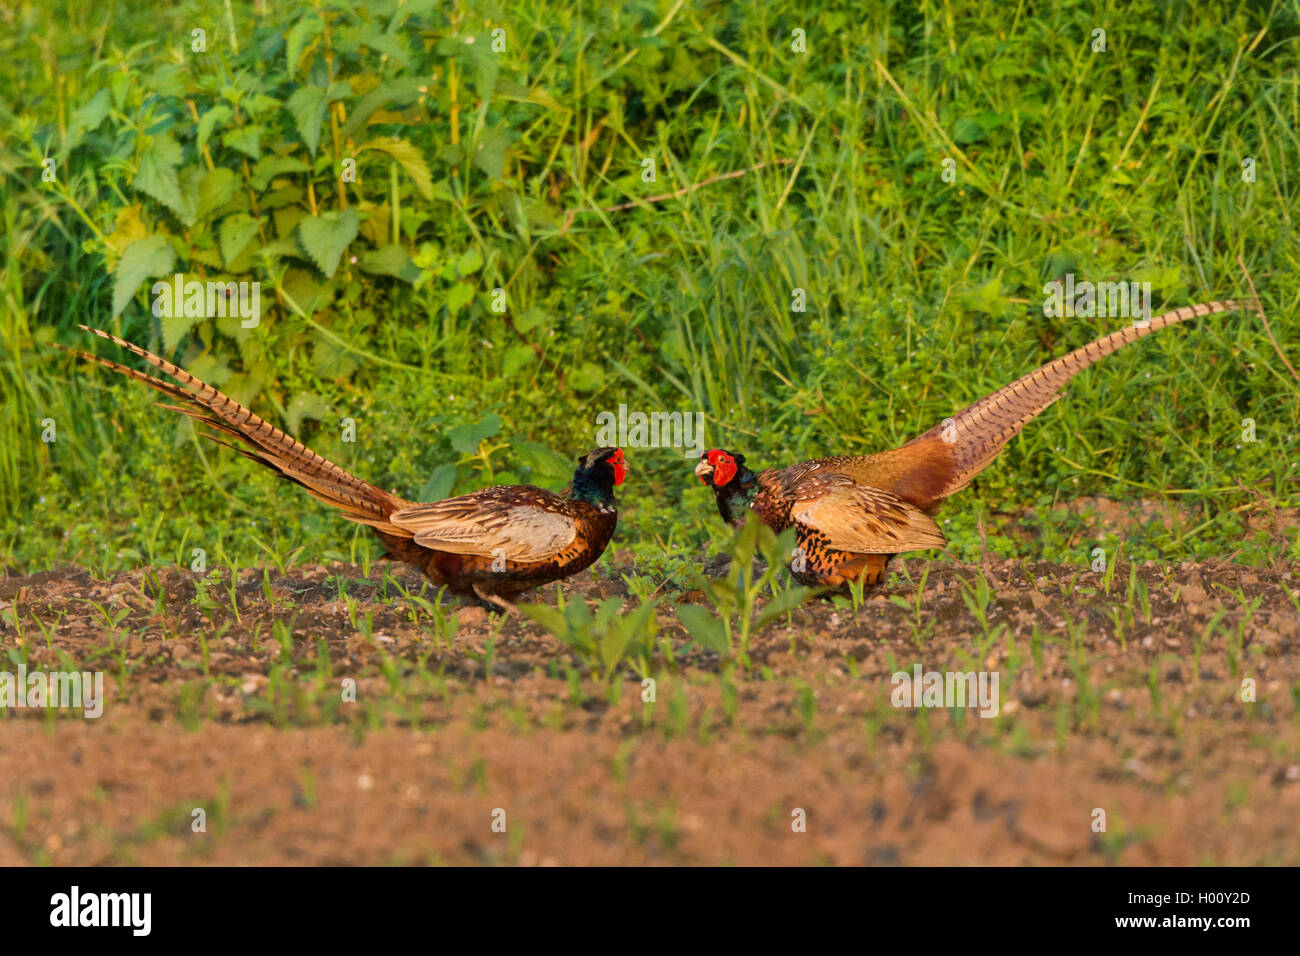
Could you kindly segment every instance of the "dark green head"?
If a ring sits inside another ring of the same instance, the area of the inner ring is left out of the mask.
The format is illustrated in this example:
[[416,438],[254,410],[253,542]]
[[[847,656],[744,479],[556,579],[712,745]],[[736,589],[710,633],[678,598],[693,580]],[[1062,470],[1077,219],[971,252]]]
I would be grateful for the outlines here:
[[605,447],[596,449],[578,458],[571,489],[571,498],[609,507],[614,504],[613,488],[624,482],[628,470],[622,449],[614,447]]

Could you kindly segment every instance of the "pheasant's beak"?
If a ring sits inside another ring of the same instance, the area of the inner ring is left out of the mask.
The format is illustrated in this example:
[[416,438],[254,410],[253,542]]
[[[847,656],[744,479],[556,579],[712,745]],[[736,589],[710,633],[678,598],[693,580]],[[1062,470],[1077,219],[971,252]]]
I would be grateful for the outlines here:
[[694,470],[694,474],[699,477],[702,482],[706,484],[710,483],[712,476],[714,472],[714,468],[705,458],[701,458]]

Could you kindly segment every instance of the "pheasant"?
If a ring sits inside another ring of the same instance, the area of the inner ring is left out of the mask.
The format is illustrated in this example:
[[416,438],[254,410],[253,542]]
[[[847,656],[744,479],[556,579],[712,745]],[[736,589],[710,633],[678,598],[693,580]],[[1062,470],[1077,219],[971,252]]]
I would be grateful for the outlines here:
[[415,566],[435,584],[496,610],[509,610],[511,600],[524,591],[578,573],[600,558],[618,523],[614,487],[625,482],[626,462],[621,448],[600,447],[579,458],[571,486],[560,494],[527,485],[496,486],[433,503],[413,503],[361,480],[301,444],[222,393],[159,356],[110,333],[82,325],[83,329],[124,347],[178,382],[179,386],[96,355],[68,348],[73,354],[141,382],[178,402],[160,406],[182,413],[237,441],[235,445],[205,431],[201,434],[269,468],[318,499],[340,510],[345,519],[370,526],[387,548],[385,557]]
[[791,564],[792,575],[804,585],[838,587],[861,578],[868,586],[879,582],[892,555],[946,545],[944,534],[932,517],[947,498],[962,489],[991,462],[1022,427],[1061,397],[1060,389],[1079,372],[1123,346],[1172,324],[1241,307],[1235,301],[1217,301],[1182,308],[1112,333],[1051,362],[973,404],[899,448],[878,454],[828,457],[755,473],[745,465],[745,456],[720,449],[706,451],[694,473],[712,487],[722,519],[731,525],[742,525],[749,508],[777,533],[794,526],[797,546]]

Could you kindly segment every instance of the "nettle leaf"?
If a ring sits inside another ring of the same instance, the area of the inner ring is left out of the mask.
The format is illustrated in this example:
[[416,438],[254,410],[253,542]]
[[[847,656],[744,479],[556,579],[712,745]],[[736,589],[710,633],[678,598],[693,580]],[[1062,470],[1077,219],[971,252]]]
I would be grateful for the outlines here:
[[283,106],[282,100],[263,93],[259,93],[243,101],[243,106],[250,117],[259,119],[270,114],[277,113]]
[[447,498],[454,486],[458,476],[456,464],[445,463],[436,467],[417,495],[418,500],[424,502],[432,502]]
[[287,107],[294,119],[300,139],[307,147],[310,154],[314,156],[319,145],[322,126],[327,106],[326,91],[314,85],[301,87],[290,96]]
[[261,204],[262,211],[279,210],[283,208],[297,205],[306,201],[306,193],[300,186],[290,185],[275,190],[266,194]]
[[285,412],[285,419],[290,433],[296,434],[300,430],[302,419],[309,418],[316,420],[323,420],[331,414],[331,408],[319,395],[309,392],[299,392],[293,396]]
[[183,193],[177,168],[182,160],[181,148],[169,133],[151,137],[142,154],[139,167],[131,187],[143,193],[171,210],[188,225],[192,223],[197,206],[197,190],[188,203]]
[[299,245],[325,276],[330,278],[334,276],[343,253],[357,235],[360,223],[357,213],[351,208],[342,212],[332,211],[317,217],[304,218],[298,223],[295,232]]
[[500,58],[491,50],[491,38],[487,33],[479,32],[457,37],[444,37],[437,46],[437,51],[444,56],[455,56],[461,60],[473,75],[476,95],[482,99],[490,99],[495,87],[500,67]]
[[218,104],[210,109],[203,115],[198,124],[196,142],[197,146],[200,151],[205,147],[217,123],[223,123],[229,121],[234,115],[232,109],[224,104]]
[[173,307],[172,314],[161,317],[160,322],[163,340],[166,348],[170,350],[175,348],[194,326],[203,321],[203,316],[187,315],[183,306],[179,308]]
[[344,137],[351,137],[365,127],[373,114],[381,107],[392,106],[403,108],[417,101],[421,95],[419,88],[421,80],[413,79],[395,79],[382,84],[364,95],[352,109],[342,130]]
[[152,235],[133,241],[126,248],[114,272],[113,317],[120,315],[132,298],[141,283],[147,279],[169,274],[174,266],[175,254],[165,235]]
[[504,174],[505,154],[509,143],[508,126],[502,124],[485,132],[480,136],[473,153],[473,164],[493,180],[500,180]]
[[275,223],[277,237],[292,237],[293,231],[299,222],[308,216],[307,210],[297,206],[293,206],[274,210],[272,217]]
[[199,263],[218,271],[224,267],[224,263],[219,253],[216,249],[192,249],[187,260],[191,263]]
[[318,37],[324,31],[324,22],[315,16],[301,20],[292,27],[287,35],[286,44],[287,61],[289,77],[292,79],[301,59],[304,49]]
[[389,35],[378,23],[365,26],[339,31],[339,37],[336,41],[335,48],[354,53],[364,47],[387,56],[401,67],[409,65],[409,54],[400,37]]
[[262,257],[269,257],[276,258],[284,256],[290,256],[296,259],[304,259],[304,254],[295,241],[291,239],[278,239],[267,243],[260,248],[259,253]]
[[231,170],[218,166],[204,174],[199,185],[196,213],[196,219],[203,219],[227,204],[234,195],[238,184],[236,176]]
[[309,316],[330,303],[332,296],[330,285],[319,282],[313,273],[306,269],[291,268],[287,271],[281,287],[283,293]]
[[245,154],[255,161],[260,157],[260,140],[263,130],[261,126],[251,125],[228,132],[222,139],[224,145]]
[[[528,440],[520,439],[511,443],[512,456],[533,473],[533,479],[540,482],[559,481],[566,481],[573,475],[574,463],[566,456],[558,453],[539,443]],[[521,346],[532,356],[532,351],[525,346]]]
[[313,369],[320,375],[327,378],[350,378],[359,366],[358,361],[350,351],[323,337],[318,333],[314,333],[312,340],[312,351],[311,360]]
[[412,179],[420,195],[427,200],[433,200],[432,175],[422,152],[408,141],[394,138],[384,138],[370,141],[358,148],[358,152],[370,149],[384,153],[399,163]]
[[357,204],[359,210],[365,217],[361,226],[361,234],[377,246],[382,246],[388,243],[391,235],[390,208],[387,203],[376,204],[365,200],[360,200]]
[[182,205],[182,209],[179,215],[183,222],[188,226],[196,221],[202,183],[205,177],[205,171],[199,164],[192,164],[181,169],[178,176]]
[[111,98],[108,89],[99,91],[93,98],[74,112],[70,122],[60,155],[64,155],[76,146],[84,134],[97,128],[108,115],[111,108]]
[[246,213],[237,213],[226,217],[222,220],[219,232],[219,242],[223,261],[228,266],[241,254],[258,231],[258,221]]
[[447,437],[454,451],[463,454],[476,454],[480,442],[497,434],[500,428],[501,422],[500,416],[495,413],[489,413],[479,423],[462,425],[451,428],[447,433]]
[[310,171],[310,166],[305,162],[295,157],[268,155],[257,162],[253,168],[251,183],[258,192],[265,191],[273,178],[286,173]]
[[233,372],[226,361],[211,352],[207,352],[187,364],[187,371],[196,377],[217,388],[221,388],[231,379]]
[[162,97],[183,97],[185,93],[185,76],[182,67],[173,63],[167,63],[157,67],[145,81],[145,86]]
[[402,247],[389,244],[367,252],[360,257],[359,265],[362,270],[372,274],[392,276],[412,283],[420,277],[420,272]]
[[119,210],[115,218],[114,231],[105,237],[105,242],[114,254],[113,258],[119,258],[130,244],[149,235],[140,215],[144,205],[138,202]]

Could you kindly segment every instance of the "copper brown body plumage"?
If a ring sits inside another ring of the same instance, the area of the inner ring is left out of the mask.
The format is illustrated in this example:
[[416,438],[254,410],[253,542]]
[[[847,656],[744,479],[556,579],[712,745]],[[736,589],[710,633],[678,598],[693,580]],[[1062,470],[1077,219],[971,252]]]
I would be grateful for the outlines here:
[[1025,425],[1059,398],[1061,388],[1082,370],[1120,348],[1162,328],[1197,317],[1240,308],[1234,301],[1216,301],[1175,310],[1151,319],[1149,324],[1128,326],[1053,361],[971,405],[899,448],[873,455],[827,457],[756,473],[746,467],[744,456],[720,449],[706,451],[694,473],[713,488],[722,519],[732,524],[743,523],[747,510],[753,510],[775,531],[795,528],[797,551],[790,570],[802,583],[835,587],[862,578],[868,585],[879,582],[890,558],[898,553],[946,546],[944,535],[932,517],[947,498],[966,487]]
[[600,558],[618,523],[613,489],[625,479],[626,463],[621,448],[598,448],[579,458],[572,485],[562,495],[528,485],[496,486],[434,503],[413,503],[361,480],[317,454],[232,399],[159,356],[105,331],[81,327],[134,353],[175,380],[177,385],[90,353],[72,350],[78,356],[141,382],[175,401],[162,406],[192,417],[217,433],[204,435],[235,450],[305,489],[309,494],[339,510],[346,519],[370,526],[386,546],[388,557],[413,565],[439,586],[503,609],[521,592],[578,573]]

